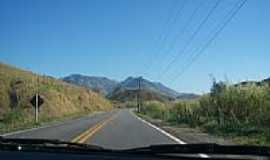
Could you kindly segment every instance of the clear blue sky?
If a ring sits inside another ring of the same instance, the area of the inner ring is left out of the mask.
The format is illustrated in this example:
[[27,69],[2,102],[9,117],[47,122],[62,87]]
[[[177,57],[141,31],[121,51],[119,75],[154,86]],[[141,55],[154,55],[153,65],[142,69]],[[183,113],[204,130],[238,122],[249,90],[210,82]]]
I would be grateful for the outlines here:
[[[174,55],[177,55],[186,42],[214,4],[216,0],[187,0],[183,8],[182,13],[177,16],[177,12],[185,2],[183,0],[54,0],[0,0],[0,61],[40,73],[60,77],[73,73],[79,73],[89,75],[104,76],[121,81],[128,76],[143,76],[149,79],[161,82],[179,91],[184,91],[200,93],[209,91],[211,83],[210,74],[220,81],[226,77],[233,82],[249,79],[254,80],[270,77],[270,0],[248,0],[246,4],[220,34],[217,38],[181,77],[171,83],[172,79],[189,59],[187,55],[206,41],[216,25],[221,23],[225,15],[237,0],[222,0],[217,8],[181,57],[170,68],[167,72],[161,73]],[[200,6],[192,21],[188,19],[197,6]],[[173,46],[175,37],[177,41]]]

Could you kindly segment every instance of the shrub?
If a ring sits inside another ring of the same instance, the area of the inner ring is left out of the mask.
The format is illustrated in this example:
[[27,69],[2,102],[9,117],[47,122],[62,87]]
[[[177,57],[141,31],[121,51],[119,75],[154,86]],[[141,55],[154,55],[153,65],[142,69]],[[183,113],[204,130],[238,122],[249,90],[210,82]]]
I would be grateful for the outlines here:
[[175,121],[179,123],[188,123],[194,126],[194,125],[198,124],[200,120],[199,119],[198,108],[199,110],[199,105],[198,101],[194,100],[187,100],[185,101],[181,101],[172,106],[169,111],[170,111],[171,118],[170,121]]
[[147,115],[153,118],[164,119],[166,119],[166,116],[167,112],[165,104],[162,103],[157,101],[149,101],[147,102],[142,106],[141,111],[142,113]]
[[222,82],[215,82],[214,80],[210,93],[202,95],[199,99],[193,100],[185,100],[179,101],[172,105],[164,104],[157,102],[148,102],[143,109],[143,113],[152,117],[161,119],[178,124],[182,123],[187,124],[193,127],[199,126],[207,130],[212,133],[227,135],[247,137],[252,137],[256,140],[249,140],[250,143],[263,144],[270,143],[270,95],[270,86],[266,83],[260,83],[260,86],[256,83],[243,83],[239,85],[232,85]]

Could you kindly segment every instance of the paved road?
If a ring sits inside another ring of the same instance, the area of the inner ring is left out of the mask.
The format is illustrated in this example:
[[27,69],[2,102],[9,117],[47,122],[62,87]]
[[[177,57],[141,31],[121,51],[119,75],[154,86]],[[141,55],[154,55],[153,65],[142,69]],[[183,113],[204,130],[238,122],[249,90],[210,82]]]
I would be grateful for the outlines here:
[[71,141],[80,143],[84,143],[93,144],[113,149],[124,149],[137,147],[141,147],[153,144],[160,144],[177,143],[175,141],[159,131],[140,120],[133,114],[127,109],[123,109],[119,110],[115,110],[113,111],[100,113],[78,119],[74,120],[70,120],[62,123],[53,125],[20,133],[9,135],[6,137],[29,138],[41,138],[58,139],[67,141]]
[[[75,142],[79,143],[83,143],[92,144],[112,149],[126,149],[138,147],[142,147],[155,144],[168,144],[179,143],[186,143],[161,130],[143,120],[138,118],[134,113],[127,109],[121,109],[108,112],[101,112],[73,120],[69,120],[64,122],[43,127],[5,135],[6,137],[19,138],[35,138],[56,139]],[[208,157],[208,155],[202,154],[198,154],[199,156],[204,157]]]

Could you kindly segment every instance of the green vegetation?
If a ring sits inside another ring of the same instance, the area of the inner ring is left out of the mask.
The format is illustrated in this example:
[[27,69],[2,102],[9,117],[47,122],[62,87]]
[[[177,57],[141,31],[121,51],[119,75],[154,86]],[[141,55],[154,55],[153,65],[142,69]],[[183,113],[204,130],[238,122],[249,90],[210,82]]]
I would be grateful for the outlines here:
[[112,109],[112,104],[101,96],[85,88],[72,85],[48,76],[41,76],[28,71],[21,70],[11,66],[0,63],[0,132],[7,132],[21,128],[33,126],[34,122],[34,109],[29,101],[35,93],[39,93],[45,100],[40,110],[40,118],[41,122],[45,122],[65,117],[74,116],[85,114],[88,114],[94,111]]
[[153,118],[158,118],[176,124],[187,124],[192,127],[198,127],[210,133],[226,137],[232,137],[236,143],[245,144],[270,145],[270,88],[269,83],[260,83],[260,85],[254,83],[237,85],[230,85],[223,82],[214,82],[210,93],[204,95],[197,99],[193,100],[180,101],[172,104],[162,104],[155,102],[147,102],[142,109],[142,113]]
[[116,101],[112,101],[112,102],[114,105],[115,106],[119,108],[135,108],[137,106],[137,102],[135,101],[130,101],[122,102]]
[[[131,101],[136,101],[138,93],[138,90],[130,90],[119,87],[120,88],[116,88],[108,97],[110,99],[114,101],[124,102]],[[145,101],[154,100],[163,101],[163,102],[167,101],[172,100],[172,98],[161,93],[150,90],[145,89],[141,89],[140,91],[140,95],[141,99]]]
[[141,109],[141,112],[144,114],[153,118],[166,119],[165,116],[168,112],[167,112],[165,104],[162,103],[158,101],[149,101],[145,103]]

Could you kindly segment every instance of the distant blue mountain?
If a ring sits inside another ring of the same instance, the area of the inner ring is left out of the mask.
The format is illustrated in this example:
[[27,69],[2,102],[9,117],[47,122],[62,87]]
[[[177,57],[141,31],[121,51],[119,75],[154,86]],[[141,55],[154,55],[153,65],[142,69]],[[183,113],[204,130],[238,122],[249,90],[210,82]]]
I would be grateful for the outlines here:
[[77,74],[74,74],[67,76],[61,79],[64,81],[70,83],[88,88],[95,91],[103,94],[106,95],[114,90],[115,88],[115,87],[120,83],[114,80],[109,79],[105,77],[88,76]]
[[147,90],[155,92],[169,97],[175,98],[181,94],[172,89],[171,89],[167,87],[161,83],[157,82],[152,82],[148,80],[141,77],[128,77],[126,80],[122,81],[119,85],[126,89],[138,89],[139,79],[141,84],[141,89],[143,90]]
[[138,89],[139,84],[139,80],[141,85],[141,90],[143,90],[146,96],[151,97],[155,99],[164,99],[168,100],[177,99],[187,99],[196,97],[198,95],[186,93],[179,93],[176,91],[158,82],[153,82],[148,80],[141,77],[129,77],[124,80],[125,81],[120,82],[104,77],[87,76],[78,74],[72,74],[72,75],[62,78],[63,81],[88,88],[103,94],[110,98],[111,97],[113,97],[118,100],[124,98],[127,94],[131,97],[135,97],[135,95],[130,95],[135,93],[133,91]]

